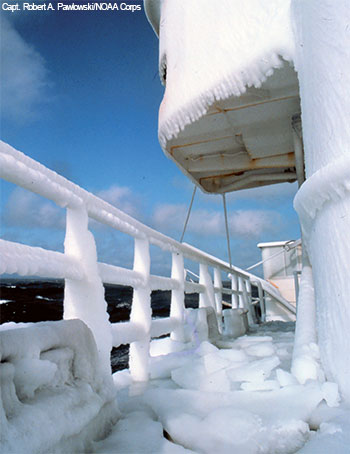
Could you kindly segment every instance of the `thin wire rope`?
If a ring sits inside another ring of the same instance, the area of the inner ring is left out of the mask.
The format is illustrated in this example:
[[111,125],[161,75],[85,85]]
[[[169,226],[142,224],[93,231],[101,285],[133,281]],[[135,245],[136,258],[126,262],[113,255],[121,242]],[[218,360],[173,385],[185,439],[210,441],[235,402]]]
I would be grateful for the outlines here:
[[262,264],[271,259],[276,257],[276,256],[280,255],[285,252],[284,248],[276,253],[266,258],[265,259],[258,262],[253,265],[252,265],[247,268],[246,267],[246,271],[248,271]]
[[225,193],[222,194],[224,210],[225,222],[226,234],[228,253],[230,269],[232,269],[231,249],[230,244],[230,238],[228,224],[227,210]]
[[192,197],[188,211],[184,226],[180,241],[182,244],[185,233],[189,219],[192,208],[193,203],[197,187],[198,186],[194,186],[194,188],[193,192]]
[[285,252],[288,252],[294,248],[301,244],[300,238],[299,240],[291,240],[287,242],[283,246],[282,250],[281,250],[270,256],[246,268],[246,272],[258,266],[275,257]]

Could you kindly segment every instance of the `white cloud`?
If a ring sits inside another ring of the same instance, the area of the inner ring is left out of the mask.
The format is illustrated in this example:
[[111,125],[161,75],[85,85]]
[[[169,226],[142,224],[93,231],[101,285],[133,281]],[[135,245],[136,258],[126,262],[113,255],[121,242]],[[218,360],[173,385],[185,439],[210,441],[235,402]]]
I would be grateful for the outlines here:
[[276,232],[281,223],[281,219],[278,212],[267,210],[239,210],[229,215],[229,224],[231,233],[239,236],[252,237],[257,237],[264,233],[271,232]]
[[194,210],[190,217],[189,224],[189,231],[203,236],[218,235],[222,235],[224,230],[224,219],[222,213],[214,211],[210,211],[202,209]]
[[153,223],[157,229],[168,231],[169,230],[173,230],[178,231],[184,224],[186,217],[186,209],[185,205],[179,204],[162,204],[155,207],[153,215]]
[[[24,189],[18,187],[13,190],[8,199],[2,216],[4,224],[8,226],[25,227],[32,227],[61,229],[65,228],[65,210],[60,208],[52,202]],[[127,187],[120,187],[114,185],[108,189],[98,192],[97,196],[101,198],[132,216],[138,217],[139,213],[139,198]]]
[[42,198],[37,195],[18,187],[11,194],[6,205],[3,216],[3,221],[5,225],[12,227],[38,228],[57,229],[61,229],[65,228],[65,211],[56,206],[55,204]]
[[[230,234],[240,237],[248,237],[257,238],[263,233],[272,232],[276,232],[281,224],[281,219],[278,212],[271,210],[239,210],[229,213],[228,218]],[[198,209],[192,211],[188,225],[187,231],[202,236],[225,236],[225,231],[224,216],[222,212],[211,210]],[[186,217],[187,209],[184,205],[163,204],[156,207],[153,218],[153,222],[156,228],[169,233],[182,231]]]
[[117,208],[134,217],[139,218],[141,217],[139,207],[140,203],[140,199],[137,195],[132,192],[130,188],[114,185],[107,189],[99,191],[96,195],[109,203]]
[[3,17],[1,19],[1,64],[2,68],[1,75],[2,97],[2,115],[5,117],[15,118],[23,121],[24,120],[35,116],[37,106],[46,100],[48,84],[47,73],[44,60],[40,54],[30,45],[24,41],[24,40],[8,20]]
[[[157,206],[154,211],[153,222],[156,228],[168,232],[179,232],[183,229],[187,213],[187,206],[180,204],[163,204]],[[192,232],[202,236],[215,235],[221,235],[223,217],[221,220],[221,214],[214,211],[209,211],[201,209],[192,210],[187,229]]]

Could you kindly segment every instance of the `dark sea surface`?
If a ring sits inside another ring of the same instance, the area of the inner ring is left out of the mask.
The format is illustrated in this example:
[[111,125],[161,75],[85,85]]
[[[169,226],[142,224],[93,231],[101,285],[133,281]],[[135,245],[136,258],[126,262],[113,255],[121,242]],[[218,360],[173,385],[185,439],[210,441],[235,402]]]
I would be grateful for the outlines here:
[[[64,281],[59,280],[41,281],[12,279],[0,280],[0,323],[13,322],[32,322],[62,320],[63,314]],[[111,285],[105,285],[105,296],[108,306],[108,312],[112,323],[129,320],[133,291],[131,287]],[[164,317],[169,316],[171,291],[153,291],[151,297],[151,301],[153,317]],[[129,347],[124,345],[117,348],[113,348],[111,356],[111,363],[113,372],[128,367],[128,357]],[[198,294],[186,295],[185,301],[186,307],[198,307]]]

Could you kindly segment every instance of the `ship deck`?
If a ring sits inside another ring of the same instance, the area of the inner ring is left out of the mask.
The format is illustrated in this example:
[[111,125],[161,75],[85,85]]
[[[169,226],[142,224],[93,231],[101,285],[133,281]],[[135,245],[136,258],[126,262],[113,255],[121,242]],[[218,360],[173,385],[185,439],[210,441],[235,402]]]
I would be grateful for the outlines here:
[[236,339],[224,337],[211,342],[198,340],[187,344],[172,341],[168,338],[153,340],[151,348],[151,380],[146,384],[132,382],[129,371],[125,370],[113,374],[121,417],[107,438],[95,444],[94,453],[183,453],[187,452],[204,453],[295,453],[325,453],[337,440],[339,448],[349,446],[349,409],[339,405],[336,384],[323,382],[323,376],[300,385],[290,372],[294,334],[294,322],[269,322]]

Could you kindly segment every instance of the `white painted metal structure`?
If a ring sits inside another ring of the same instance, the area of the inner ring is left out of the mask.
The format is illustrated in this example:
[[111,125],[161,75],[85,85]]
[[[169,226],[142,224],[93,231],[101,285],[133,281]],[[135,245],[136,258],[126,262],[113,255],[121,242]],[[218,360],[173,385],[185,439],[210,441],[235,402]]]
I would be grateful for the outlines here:
[[263,275],[265,279],[276,285],[283,296],[289,301],[294,303],[296,302],[298,285],[294,285],[299,281],[296,273],[300,273],[302,268],[302,251],[301,240],[297,241],[283,241],[277,242],[259,243],[258,246],[261,250],[262,257]]
[[252,87],[247,89],[244,95],[214,102],[206,114],[197,121],[185,127],[176,138],[167,141],[163,149],[168,156],[175,161],[182,171],[204,191],[210,193],[221,193],[282,182],[293,182],[297,180],[297,156],[295,152],[293,118],[297,118],[300,110],[297,78],[293,68],[286,64],[283,68],[275,71],[259,89]]
[[[199,293],[199,309],[205,312],[205,319],[215,312],[218,324],[217,331],[221,329],[222,313],[222,294],[232,295],[232,308],[242,308],[249,312],[248,318],[252,324],[255,320],[251,290],[252,283],[258,287],[260,309],[264,316],[264,294],[269,295],[279,304],[295,314],[295,309],[267,282],[236,267],[231,267],[226,263],[187,244],[182,244],[146,226],[25,155],[1,141],[0,152],[0,176],[4,179],[45,197],[66,208],[67,214],[65,248],[65,253],[25,245],[0,239],[0,275],[4,273],[65,279],[64,319],[78,318],[85,322],[94,334],[104,372],[110,370],[110,349],[123,344],[130,344],[130,372],[135,381],[144,381],[148,379],[149,346],[151,337],[158,337],[169,332],[174,340],[183,340],[184,315],[185,311],[184,293]],[[134,238],[134,270],[98,262],[94,237],[88,229],[88,217]],[[132,308],[129,322],[109,324],[102,283],[126,285],[134,288]],[[172,255],[172,269],[170,278],[150,274],[150,243]],[[170,317],[153,320],[151,309],[151,290],[172,290]],[[184,258],[188,258],[198,264],[199,282],[187,281],[185,277]],[[222,273],[231,274],[232,288],[223,288]],[[211,275],[209,268],[213,270],[214,280]]]
[[[283,66],[275,61],[273,74],[265,80],[258,89],[252,86],[242,89],[238,97],[236,92],[230,96],[226,94],[215,94],[210,101],[206,101],[198,118],[191,118],[192,112],[187,104],[177,106],[178,112],[183,108],[189,118],[184,121],[177,133],[170,136],[161,135],[160,139],[164,152],[180,167],[181,171],[205,192],[212,193],[223,193],[248,188],[283,182],[304,181],[304,171],[300,124],[300,102],[297,76],[292,66],[286,61]],[[145,10],[156,33],[164,40],[160,26],[162,5],[166,6],[171,3],[157,0],[145,0]],[[168,53],[180,53],[179,46],[169,49],[169,43],[160,43],[160,70],[163,75],[165,86],[171,70],[178,71],[177,64],[172,68],[167,68]],[[176,33],[170,30],[169,11],[164,13],[164,34],[171,33],[171,39],[176,39]],[[170,93],[179,89],[174,82],[166,91],[163,102],[167,106],[169,93],[173,100],[177,93]],[[210,87],[214,93],[222,82],[218,78],[218,87]],[[160,125],[164,108],[160,108]],[[217,43],[223,43],[224,39],[217,38]],[[220,35],[220,30],[214,31],[215,35]],[[188,31],[184,23],[184,34]],[[208,94],[200,93],[204,98]]]

